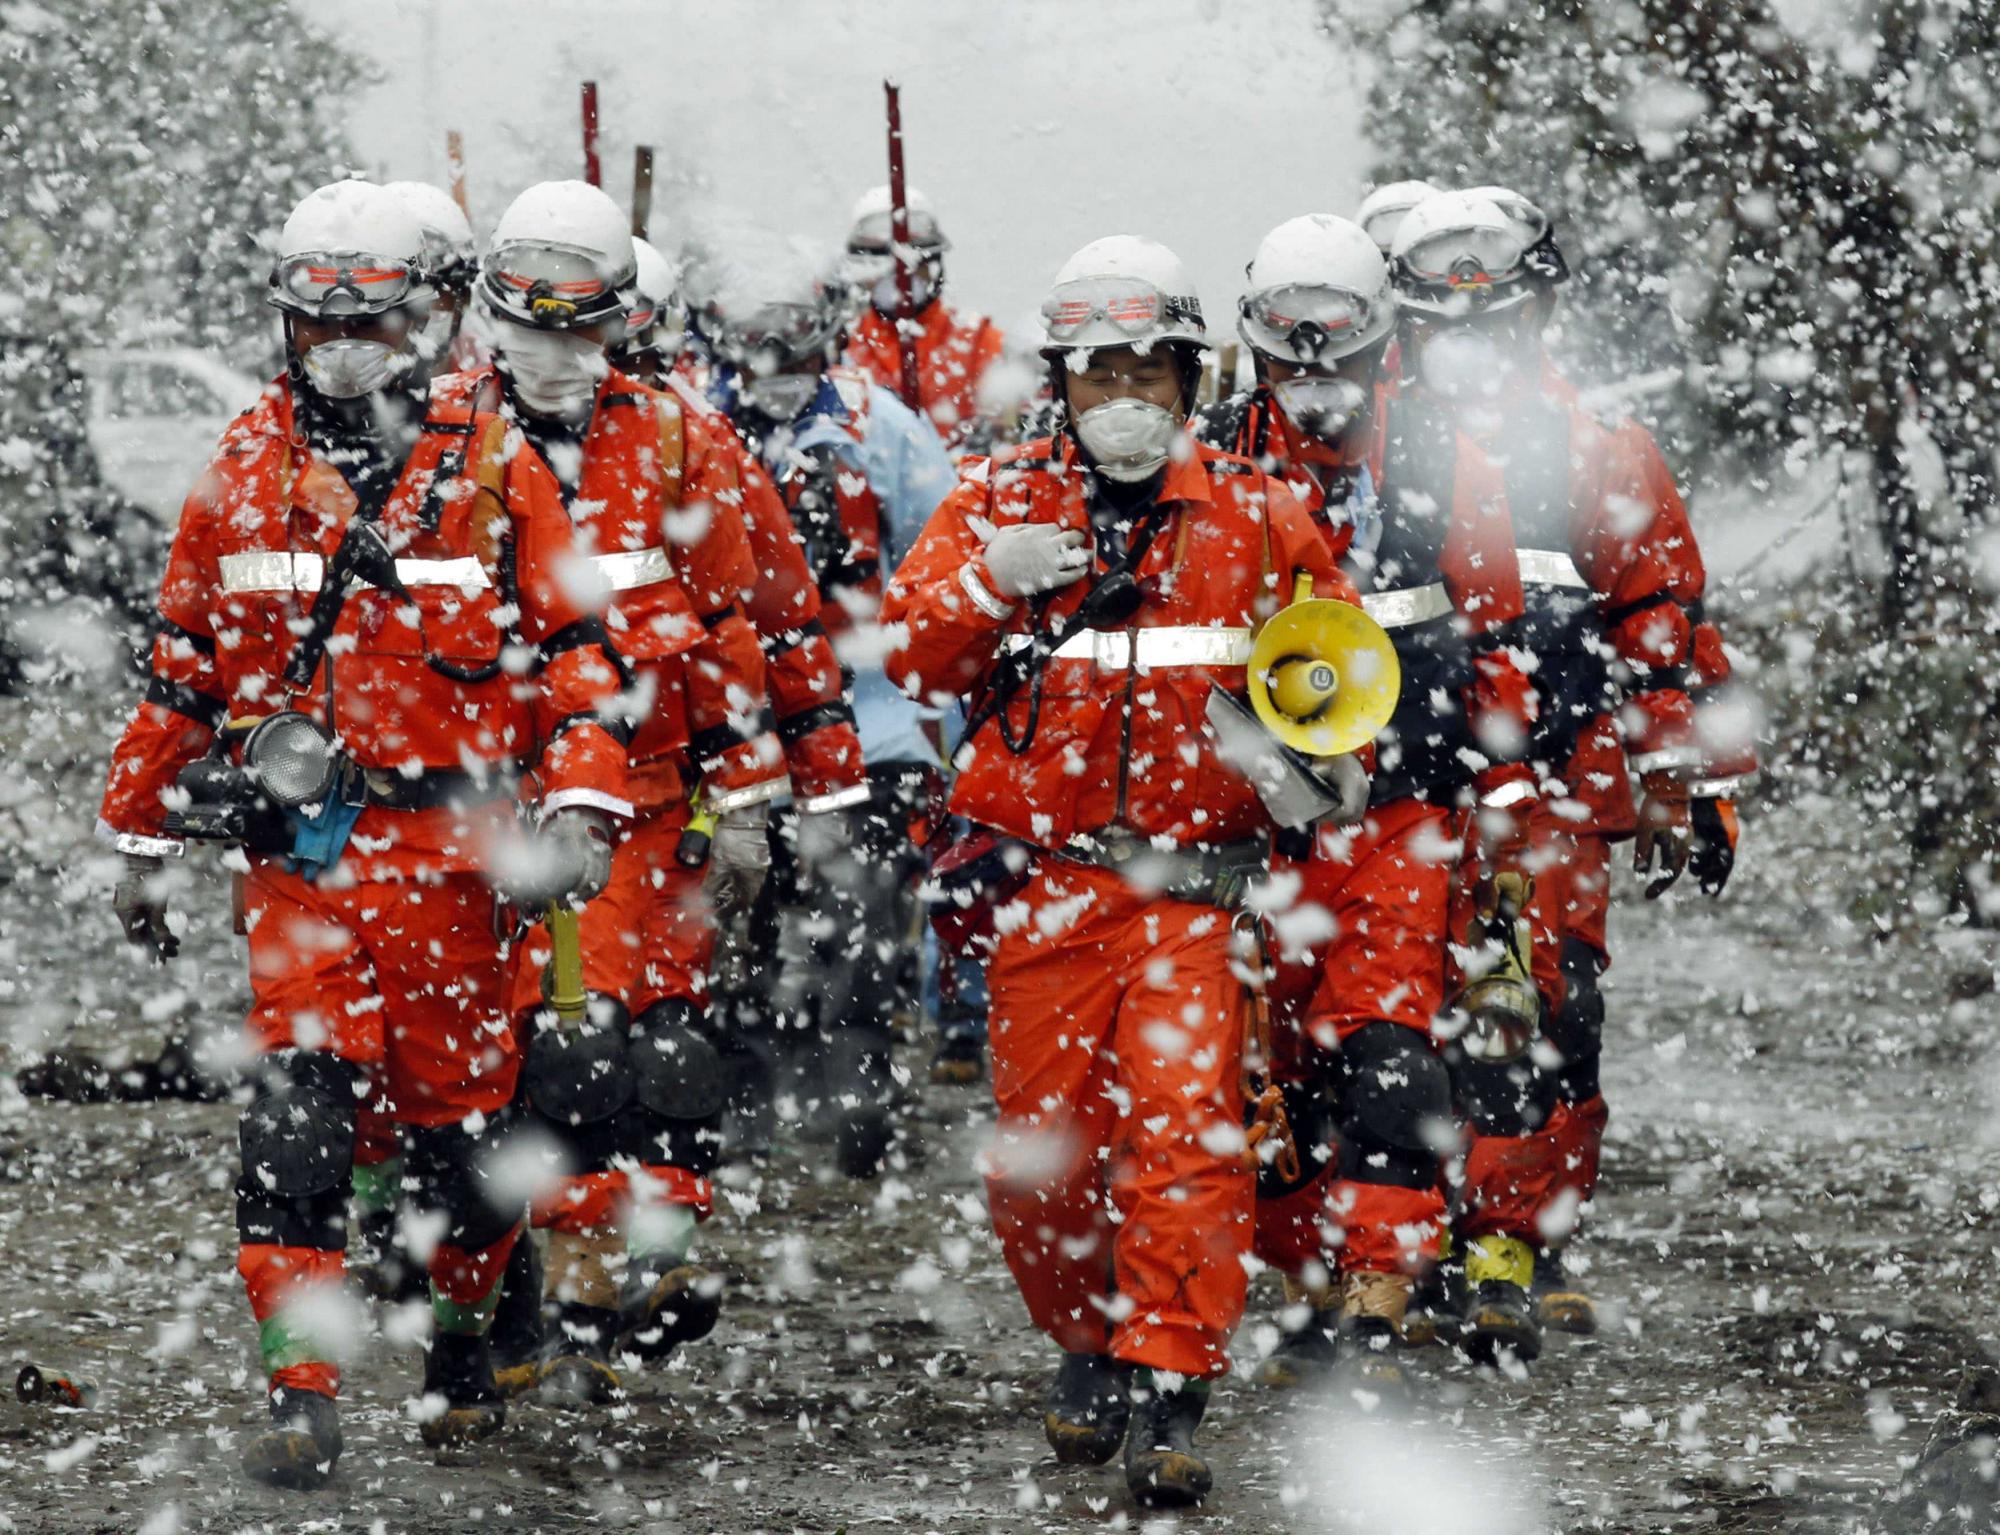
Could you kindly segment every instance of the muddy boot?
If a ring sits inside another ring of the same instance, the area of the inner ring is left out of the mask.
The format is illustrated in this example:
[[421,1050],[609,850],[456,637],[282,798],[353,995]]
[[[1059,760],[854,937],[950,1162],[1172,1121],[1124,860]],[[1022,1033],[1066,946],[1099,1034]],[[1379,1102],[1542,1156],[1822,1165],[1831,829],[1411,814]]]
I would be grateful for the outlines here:
[[623,1398],[622,1383],[610,1356],[619,1325],[619,1313],[614,1310],[565,1302],[558,1304],[545,1356],[536,1381],[536,1392],[543,1401],[559,1406],[580,1407],[607,1405]]
[[1594,1302],[1567,1268],[1559,1251],[1545,1251],[1536,1254],[1532,1288],[1535,1304],[1535,1319],[1541,1327],[1551,1331],[1580,1336],[1594,1335],[1597,1330],[1597,1317]]
[[880,1173],[893,1137],[893,1128],[888,1109],[870,1105],[845,1110],[840,1114],[835,1133],[837,1159],[843,1175],[856,1180],[872,1179]]
[[1177,1391],[1160,1391],[1149,1376],[1145,1385],[1135,1383],[1125,1450],[1126,1483],[1143,1508],[1186,1508],[1199,1503],[1212,1488],[1211,1470],[1194,1449],[1194,1434],[1204,1414],[1208,1395],[1206,1382],[1188,1381]]
[[495,1434],[506,1423],[506,1404],[495,1382],[487,1340],[483,1335],[442,1332],[433,1335],[426,1364],[422,1394],[443,1399],[443,1407],[420,1424],[422,1442],[435,1449],[468,1444]]
[[1045,1402],[1044,1433],[1059,1463],[1069,1465],[1102,1465],[1116,1454],[1125,1437],[1129,1413],[1130,1368],[1108,1356],[1065,1352]]
[[1357,1271],[1341,1275],[1338,1329],[1341,1340],[1340,1370],[1344,1383],[1351,1388],[1374,1392],[1407,1393],[1408,1379],[1393,1350],[1402,1335],[1415,1282],[1406,1274],[1371,1271]]
[[720,1276],[693,1265],[683,1263],[648,1283],[643,1273],[637,1277],[621,1309],[622,1329],[620,1348],[653,1362],[666,1359],[678,1345],[708,1336],[719,1319],[722,1284]]
[[976,1084],[984,1074],[984,1041],[975,1034],[945,1034],[940,1040],[929,1067],[929,1078],[934,1083],[942,1085],[965,1086]]
[[245,1473],[254,1480],[279,1489],[309,1491],[326,1484],[344,1447],[335,1398],[318,1393],[279,1387],[272,1390],[268,1403],[272,1426],[248,1440],[241,1460]]
[[358,1220],[356,1251],[348,1260],[346,1271],[353,1284],[369,1299],[391,1304],[424,1298],[428,1295],[428,1275],[423,1266],[412,1261],[397,1241],[397,1215],[393,1209],[368,1212]]
[[1489,1235],[1476,1238],[1467,1247],[1465,1270],[1469,1297],[1462,1325],[1461,1347],[1476,1363],[1496,1364],[1503,1354],[1525,1363],[1539,1356],[1540,1340],[1530,1288],[1534,1270],[1534,1252],[1523,1240],[1503,1236]]
[[1465,1305],[1462,1259],[1450,1249],[1448,1235],[1445,1250],[1439,1261],[1420,1272],[1415,1278],[1400,1333],[1402,1342],[1408,1347],[1425,1347],[1434,1344],[1453,1344],[1457,1340]]
[[1280,1317],[1281,1339],[1272,1353],[1259,1364],[1252,1379],[1258,1384],[1282,1390],[1323,1382],[1334,1365],[1336,1353],[1333,1338],[1338,1316],[1325,1285],[1307,1285],[1287,1275],[1282,1279],[1286,1306]]
[[487,1336],[496,1385],[509,1399],[533,1388],[538,1380],[545,1339],[543,1308],[543,1275],[539,1248],[531,1234],[525,1231],[517,1238],[501,1282],[501,1291]]

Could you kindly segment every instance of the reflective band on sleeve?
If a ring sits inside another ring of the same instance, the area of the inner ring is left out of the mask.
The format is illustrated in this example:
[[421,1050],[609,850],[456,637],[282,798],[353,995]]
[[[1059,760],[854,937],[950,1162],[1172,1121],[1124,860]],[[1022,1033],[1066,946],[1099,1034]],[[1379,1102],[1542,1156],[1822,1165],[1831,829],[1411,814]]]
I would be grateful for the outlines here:
[[[1175,667],[1247,665],[1252,650],[1253,636],[1248,628],[1216,626],[1161,626],[1134,630],[1099,631],[1090,629],[1071,636],[1052,653],[1057,660],[1088,660],[1100,669],[1119,670],[1135,664],[1141,670]],[[1016,651],[1032,644],[1033,636],[1017,635],[1008,638],[1008,648]]]
[[[229,593],[285,591],[316,592],[322,583],[323,561],[319,554],[268,551],[221,555],[218,561],[223,591]],[[396,576],[407,586],[448,586],[464,589],[490,586],[485,568],[476,557],[467,557],[439,560],[400,558],[395,561]]]
[[594,555],[593,564],[614,591],[624,591],[672,579],[674,575],[673,565],[665,548],[656,546],[642,550]]
[[1589,590],[1589,584],[1580,572],[1569,554],[1555,551],[1522,549],[1517,551],[1517,561],[1520,578],[1524,584]]
[[119,832],[112,836],[112,846],[118,853],[139,856],[162,858],[177,858],[183,856],[185,850],[184,843],[177,839]]
[[1733,798],[1757,776],[1752,772],[1733,776],[1692,781],[1686,787],[1690,799],[1717,798]]
[[1631,770],[1641,774],[1685,768],[1698,768],[1703,764],[1704,754],[1700,747],[1684,746],[1663,749],[1633,757],[1630,762]]
[[1014,613],[1014,604],[1006,602],[988,589],[971,563],[959,568],[958,584],[978,610],[988,618],[998,621],[1007,620]]
[[1362,609],[1385,629],[1413,626],[1446,616],[1455,611],[1450,596],[1442,581],[1425,586],[1363,595]]
[[790,784],[788,776],[782,775],[738,788],[711,795],[704,787],[701,804],[703,810],[718,815],[774,800],[789,792]]
[[1525,780],[1514,780],[1500,785],[1478,797],[1480,806],[1487,809],[1505,809],[1536,797],[1537,792],[1533,783]]
[[800,814],[817,814],[845,808],[865,802],[870,798],[870,787],[866,784],[858,784],[798,800],[795,807]]

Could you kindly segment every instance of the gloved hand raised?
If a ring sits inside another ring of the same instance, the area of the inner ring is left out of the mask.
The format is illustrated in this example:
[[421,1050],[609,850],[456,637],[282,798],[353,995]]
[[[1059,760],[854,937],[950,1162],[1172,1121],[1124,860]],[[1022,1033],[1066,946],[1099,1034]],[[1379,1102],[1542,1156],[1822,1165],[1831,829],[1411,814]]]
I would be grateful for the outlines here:
[[770,849],[767,832],[768,804],[761,803],[725,811],[716,821],[711,840],[704,890],[717,922],[726,924],[736,913],[749,911],[770,872]]
[[609,880],[615,839],[611,819],[604,811],[582,806],[567,806],[553,813],[546,832],[553,849],[564,894],[579,902],[586,902],[601,894]]
[[1049,524],[1030,522],[999,527],[986,542],[983,557],[996,594],[1011,600],[1038,595],[1071,584],[1088,573],[1092,557],[1085,532]]
[[113,906],[127,940],[137,946],[148,949],[162,962],[177,955],[180,944],[167,923],[168,904],[157,886],[163,867],[162,859],[152,856],[125,854],[125,869],[113,889]]

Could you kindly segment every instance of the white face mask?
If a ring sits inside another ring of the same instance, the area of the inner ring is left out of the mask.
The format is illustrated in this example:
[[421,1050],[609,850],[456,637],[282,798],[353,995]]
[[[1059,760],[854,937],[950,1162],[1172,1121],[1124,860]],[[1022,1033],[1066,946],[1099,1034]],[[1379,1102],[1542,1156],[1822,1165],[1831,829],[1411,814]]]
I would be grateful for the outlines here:
[[410,358],[384,341],[345,337],[317,344],[305,352],[300,360],[307,379],[318,393],[328,399],[352,399],[387,388],[404,369]]
[[789,422],[796,419],[807,407],[818,392],[820,378],[812,374],[772,374],[745,380],[741,389],[742,398],[762,415],[774,422]]
[[1105,402],[1084,412],[1076,419],[1076,437],[1100,473],[1110,479],[1127,483],[1146,480],[1166,462],[1182,426],[1173,413],[1151,402],[1128,398]]
[[1444,331],[1425,339],[1418,359],[1423,382],[1442,398],[1463,402],[1474,402],[1497,397],[1513,364],[1512,358],[1493,338],[1477,330],[1462,327]]
[[520,402],[534,415],[571,419],[587,411],[594,399],[598,385],[609,370],[603,347],[594,341],[567,332],[539,330],[512,324],[502,327],[497,339],[501,357]]
[[[898,313],[900,302],[896,276],[892,268],[888,274],[876,280],[871,287],[871,303],[875,309],[886,315],[893,316]],[[927,271],[920,267],[911,273],[911,308],[914,313],[926,307],[935,295],[936,289]]]
[[1329,444],[1337,443],[1357,420],[1367,404],[1367,394],[1358,383],[1342,378],[1294,377],[1274,386],[1273,393],[1288,419],[1302,430]]

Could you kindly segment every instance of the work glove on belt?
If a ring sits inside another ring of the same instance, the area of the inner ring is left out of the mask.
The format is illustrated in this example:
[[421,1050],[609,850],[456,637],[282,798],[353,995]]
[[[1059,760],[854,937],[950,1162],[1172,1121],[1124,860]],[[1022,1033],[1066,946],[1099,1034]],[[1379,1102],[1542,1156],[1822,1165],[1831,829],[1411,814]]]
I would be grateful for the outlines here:
[[125,854],[124,871],[113,889],[113,906],[128,942],[151,951],[162,962],[178,955],[179,942],[167,923],[168,905],[157,885],[163,869],[163,861],[156,856]]
[[1693,799],[1690,809],[1692,844],[1687,866],[1697,879],[1703,892],[1712,897],[1720,895],[1731,876],[1739,834],[1739,823],[1733,800],[1724,797],[1707,796]]
[[1647,899],[1655,899],[1676,883],[1688,866],[1693,839],[1690,799],[1687,785],[1666,772],[1653,772],[1641,777],[1642,797],[1634,846],[1634,871],[1643,876],[1657,872],[1644,891]]
[[566,882],[564,894],[579,902],[587,902],[602,893],[610,878],[615,840],[611,818],[603,811],[581,806],[567,806],[553,813],[546,830]]
[[767,803],[733,808],[718,817],[712,834],[704,891],[717,922],[726,925],[735,914],[750,910],[770,871],[770,849],[767,832]]

